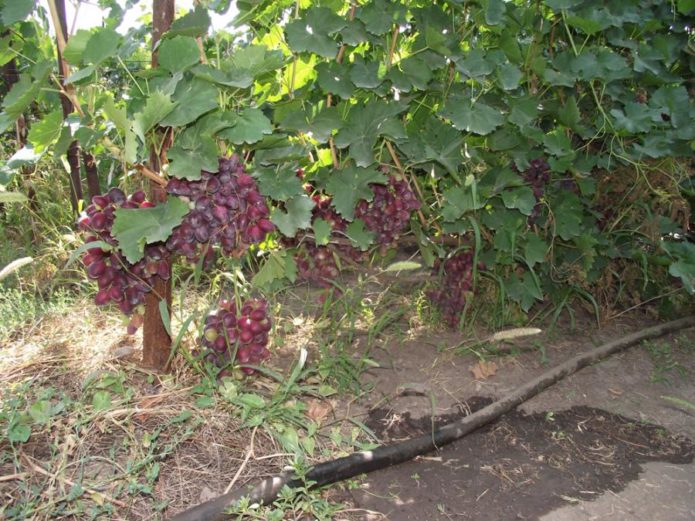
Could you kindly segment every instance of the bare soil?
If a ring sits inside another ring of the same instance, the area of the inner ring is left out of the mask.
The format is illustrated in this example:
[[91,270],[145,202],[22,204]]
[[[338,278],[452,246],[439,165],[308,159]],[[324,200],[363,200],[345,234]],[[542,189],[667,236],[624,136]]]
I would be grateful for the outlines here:
[[[434,453],[399,466],[370,474],[351,494],[356,505],[368,512],[361,519],[418,520],[460,519],[483,520],[504,520],[508,519],[562,521],[598,519],[695,520],[695,463],[695,413],[686,406],[674,406],[673,396],[695,404],[695,387],[691,376],[695,370],[695,334],[691,330],[653,341],[661,355],[657,360],[648,348],[640,345],[569,377],[499,420]],[[365,408],[367,425],[386,441],[396,441],[424,433],[475,410],[542,372],[547,365],[554,365],[581,351],[645,326],[632,320],[612,324],[599,330],[589,322],[577,330],[516,340],[514,347],[535,349],[500,358],[485,357],[483,364],[494,362],[494,374],[481,378],[477,358],[437,349],[424,337],[391,344],[379,352],[383,369],[372,371],[374,389]],[[438,344],[455,345],[452,339],[438,337]],[[640,497],[651,497],[648,503],[638,501]]]

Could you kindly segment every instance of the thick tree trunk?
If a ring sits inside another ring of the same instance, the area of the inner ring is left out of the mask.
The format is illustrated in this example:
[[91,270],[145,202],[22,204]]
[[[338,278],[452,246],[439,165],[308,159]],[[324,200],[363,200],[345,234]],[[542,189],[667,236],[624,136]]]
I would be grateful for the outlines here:
[[[145,296],[145,312],[143,328],[143,364],[159,369],[164,369],[171,353],[171,339],[163,323],[159,306],[162,300],[166,301],[167,309],[171,311],[171,302],[172,286],[171,279],[165,281],[159,277],[155,277],[152,291]],[[157,67],[157,57],[156,46],[162,36],[170,27],[174,18],[175,4],[174,0],[153,0],[152,67]],[[159,156],[155,150],[151,150],[150,161],[150,169],[155,172],[160,172],[162,159],[166,153],[168,146],[166,141],[161,148]],[[160,185],[151,181],[150,186],[151,200],[157,203],[164,202],[166,198],[166,190]]]
[[[79,208],[79,202],[83,197],[82,183],[80,171],[80,151],[79,144],[76,140],[70,143],[67,153],[67,159],[70,169],[70,194],[71,206],[74,212],[78,214]],[[69,66],[63,55],[63,49],[68,38],[66,17],[64,0],[54,0],[57,17],[57,23],[55,29],[57,36],[58,76],[62,86],[65,87],[64,79],[69,75]],[[73,104],[67,96],[61,93],[60,98],[64,118],[66,118],[73,112],[74,108]]]
[[83,151],[82,155],[82,159],[85,169],[87,182],[88,194],[90,199],[96,195],[101,194],[98,172],[95,161],[94,156],[87,152]]

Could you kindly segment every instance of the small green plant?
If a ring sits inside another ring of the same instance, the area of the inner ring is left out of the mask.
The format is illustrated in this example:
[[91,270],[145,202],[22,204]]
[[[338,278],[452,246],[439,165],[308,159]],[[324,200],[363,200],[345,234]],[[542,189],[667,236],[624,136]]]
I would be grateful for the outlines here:
[[671,375],[675,373],[678,377],[683,378],[687,375],[687,369],[675,359],[672,345],[667,342],[647,342],[644,344],[654,366],[650,379],[654,383],[660,382],[671,383]]

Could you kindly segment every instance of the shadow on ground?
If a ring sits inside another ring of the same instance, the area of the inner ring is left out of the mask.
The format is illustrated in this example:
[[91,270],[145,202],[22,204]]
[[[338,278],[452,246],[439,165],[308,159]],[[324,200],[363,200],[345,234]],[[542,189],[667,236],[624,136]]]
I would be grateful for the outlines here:
[[[596,499],[608,491],[619,492],[630,482],[637,479],[645,462],[660,461],[681,464],[693,462],[695,444],[685,436],[672,434],[657,425],[637,421],[588,406],[576,406],[560,412],[527,414],[515,411],[438,452],[388,470],[371,474],[360,489],[352,492],[359,507],[383,513],[382,517],[393,521],[442,519],[505,520],[534,520],[562,506]],[[372,412],[367,423],[383,440],[394,441],[430,432],[433,426],[455,420],[459,415],[414,419],[408,414],[399,415],[388,409],[377,409]],[[466,403],[474,411],[490,403],[490,398],[474,398]]]

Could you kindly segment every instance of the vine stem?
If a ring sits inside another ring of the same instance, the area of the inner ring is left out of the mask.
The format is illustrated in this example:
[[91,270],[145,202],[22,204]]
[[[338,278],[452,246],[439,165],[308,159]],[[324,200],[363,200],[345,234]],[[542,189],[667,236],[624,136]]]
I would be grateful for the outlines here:
[[150,169],[146,165],[140,164],[135,164],[134,167],[137,170],[143,175],[152,181],[158,184],[163,187],[167,185],[167,181],[159,175]]
[[[414,180],[411,181],[405,171],[398,157],[394,148],[390,141],[385,140],[385,144],[394,163],[401,176],[412,190],[412,185],[415,185],[415,189],[421,202],[424,204],[424,197],[417,182]],[[427,221],[421,209],[417,209],[417,214],[421,224],[423,227],[427,227]]]

